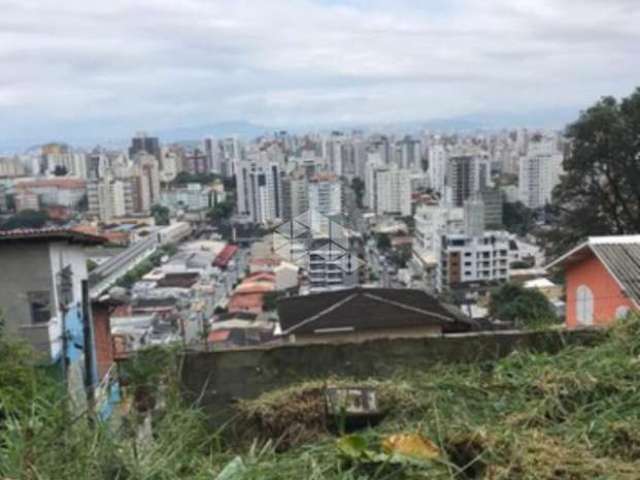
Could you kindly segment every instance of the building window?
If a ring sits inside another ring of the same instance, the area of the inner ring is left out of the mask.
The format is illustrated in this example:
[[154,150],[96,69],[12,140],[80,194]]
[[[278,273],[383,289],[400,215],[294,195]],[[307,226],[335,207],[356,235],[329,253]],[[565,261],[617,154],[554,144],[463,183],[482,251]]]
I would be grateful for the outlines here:
[[590,288],[585,285],[580,285],[576,291],[576,318],[579,323],[585,325],[593,325],[594,301],[593,294]]
[[628,306],[621,305],[616,308],[615,314],[615,318],[618,319],[624,319],[628,314],[630,310]]
[[29,292],[27,295],[30,308],[32,323],[36,324],[41,323],[45,323],[49,321],[51,317],[50,298],[50,293],[47,291],[38,291],[36,292]]

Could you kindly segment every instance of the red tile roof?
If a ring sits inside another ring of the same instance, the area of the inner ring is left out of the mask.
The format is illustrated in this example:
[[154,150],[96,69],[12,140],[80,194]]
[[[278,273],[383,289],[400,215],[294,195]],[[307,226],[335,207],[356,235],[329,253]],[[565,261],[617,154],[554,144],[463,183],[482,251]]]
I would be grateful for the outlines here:
[[247,276],[243,282],[243,283],[251,281],[252,282],[258,281],[262,281],[275,282],[275,274],[268,272],[254,272]]
[[208,341],[212,343],[218,342],[222,342],[226,341],[229,337],[231,332],[230,330],[216,330],[208,333]]
[[248,312],[259,313],[262,311],[264,302],[264,293],[237,293],[232,295],[227,306],[227,310],[230,312]]
[[250,281],[241,283],[235,290],[234,294],[267,293],[275,290],[275,284],[270,282],[253,282]]
[[40,188],[53,187],[61,189],[84,189],[86,186],[86,181],[75,178],[52,178],[50,179],[41,179],[22,182],[16,184],[16,188],[21,189]]
[[106,242],[106,238],[99,236],[85,233],[69,228],[49,227],[51,228],[31,229],[0,230],[0,242],[17,241],[15,240],[28,241],[53,241],[66,240],[70,242],[74,242],[88,244],[101,244]]
[[230,261],[237,252],[239,248],[238,246],[229,244],[224,247],[222,251],[218,254],[213,262],[213,266],[216,266],[222,268],[226,267]]

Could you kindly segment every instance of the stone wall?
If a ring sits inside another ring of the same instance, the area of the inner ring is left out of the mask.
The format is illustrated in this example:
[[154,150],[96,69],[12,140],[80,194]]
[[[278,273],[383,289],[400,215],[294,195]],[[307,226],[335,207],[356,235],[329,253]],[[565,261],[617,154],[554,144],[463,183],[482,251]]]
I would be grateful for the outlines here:
[[496,360],[516,350],[526,350],[553,353],[568,345],[586,345],[595,343],[605,335],[600,330],[565,332],[500,332],[461,334],[423,338],[381,339],[358,343],[318,344],[295,344],[212,352],[189,352],[182,357],[182,386],[187,398],[206,410],[214,424],[228,420],[229,410],[235,400],[253,398],[269,390],[308,379],[336,376],[357,378],[386,377],[401,369],[427,369],[436,364],[484,362]]

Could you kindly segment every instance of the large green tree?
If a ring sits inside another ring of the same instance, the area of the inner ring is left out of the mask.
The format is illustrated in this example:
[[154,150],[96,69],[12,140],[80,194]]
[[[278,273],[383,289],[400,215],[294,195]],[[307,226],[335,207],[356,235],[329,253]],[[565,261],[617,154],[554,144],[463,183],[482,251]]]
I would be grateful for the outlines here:
[[0,229],[5,230],[11,230],[23,228],[40,228],[44,226],[50,218],[46,212],[26,209],[21,211],[8,219],[4,224],[0,225]]
[[354,191],[356,202],[358,208],[363,208],[363,201],[365,186],[364,181],[358,177],[354,177],[351,183],[351,187]]
[[528,289],[516,284],[508,283],[492,291],[489,304],[489,313],[492,318],[507,321],[514,322],[519,328],[540,326],[555,322],[558,320],[552,305],[546,297],[540,292],[534,289]]
[[156,204],[151,207],[151,213],[154,218],[155,224],[159,226],[164,226],[170,224],[170,209],[160,204]]
[[235,207],[234,201],[231,197],[226,200],[218,203],[206,213],[209,219],[213,221],[217,221],[225,219],[229,219],[232,215]]
[[527,207],[519,201],[514,203],[506,202],[503,207],[503,223],[506,229],[510,232],[523,236],[532,231],[535,225],[535,212]]
[[547,235],[548,244],[556,254],[590,235],[603,235],[637,233],[640,229],[640,87],[632,95],[619,101],[612,97],[605,97],[581,114],[578,120],[567,128],[567,136],[571,145],[563,165],[565,173],[554,192],[553,208],[558,216],[557,228],[552,229]]

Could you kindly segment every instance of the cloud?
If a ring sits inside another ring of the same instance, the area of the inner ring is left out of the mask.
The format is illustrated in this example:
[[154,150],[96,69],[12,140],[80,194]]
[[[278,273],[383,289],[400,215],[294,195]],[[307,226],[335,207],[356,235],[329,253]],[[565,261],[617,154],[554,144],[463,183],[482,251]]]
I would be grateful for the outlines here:
[[0,0],[0,118],[6,138],[23,138],[37,132],[48,135],[83,132],[92,137],[122,135],[140,128],[155,129],[241,119],[268,125],[299,125],[338,122],[390,122],[490,112],[519,113],[569,107],[583,108],[603,94],[627,95],[639,79],[640,9],[634,0],[485,0],[287,0],[111,0],[107,2],[36,0]]

